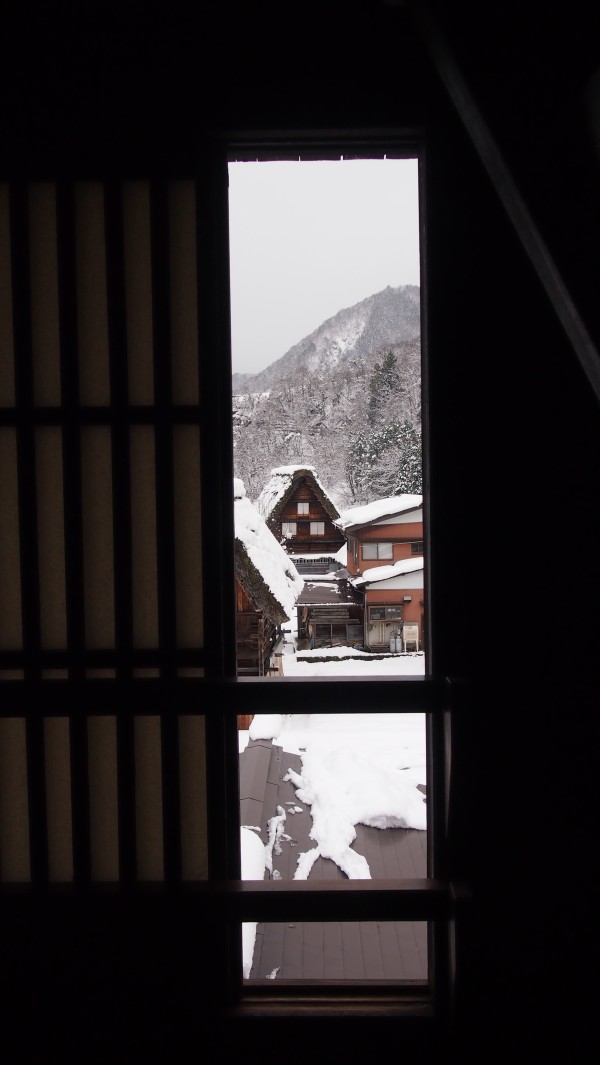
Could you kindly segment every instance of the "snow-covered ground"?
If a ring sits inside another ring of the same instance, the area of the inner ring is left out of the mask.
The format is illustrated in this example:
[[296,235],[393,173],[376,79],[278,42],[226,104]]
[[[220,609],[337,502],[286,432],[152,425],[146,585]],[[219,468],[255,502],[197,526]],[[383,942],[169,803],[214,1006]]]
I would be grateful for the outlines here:
[[[284,656],[283,667],[285,676],[298,676],[308,678],[312,676],[326,677],[331,676],[422,676],[424,672],[424,654],[420,652],[376,658],[371,655],[346,647],[338,648],[324,650],[318,649]],[[325,655],[330,659],[326,662],[321,661]]]
[[[298,855],[295,879],[306,879],[317,857],[331,858],[350,879],[371,878],[366,858],[352,848],[358,822],[381,829],[402,828],[426,829],[426,808],[422,792],[417,786],[426,784],[425,718],[423,714],[384,714],[256,715],[248,732],[240,732],[240,752],[250,739],[268,738],[288,752],[301,755],[302,773],[289,772],[299,806],[310,806],[312,821],[311,837],[316,846]],[[418,676],[424,674],[424,655],[420,653],[375,659],[346,647],[295,654],[291,639],[283,657],[284,675],[295,676],[386,675]],[[261,879],[272,869],[272,855],[294,809],[279,807],[269,826],[268,840],[261,841],[253,828],[242,827],[242,878]],[[243,928],[244,976],[250,973],[256,925],[248,924]],[[327,655],[329,662],[315,661]]]

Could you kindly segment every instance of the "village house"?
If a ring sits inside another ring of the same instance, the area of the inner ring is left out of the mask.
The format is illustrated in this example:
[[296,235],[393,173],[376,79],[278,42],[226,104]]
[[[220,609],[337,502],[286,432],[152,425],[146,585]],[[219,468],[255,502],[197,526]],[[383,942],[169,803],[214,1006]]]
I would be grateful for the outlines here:
[[306,575],[304,588],[297,601],[298,637],[298,649],[341,646],[351,646],[363,640],[363,596],[348,578],[346,568],[324,575]]
[[273,469],[269,480],[257,501],[257,507],[272,533],[296,562],[299,572],[326,572],[335,567],[335,556],[345,542],[345,534],[334,522],[339,518],[339,513],[311,466],[289,465]]
[[238,675],[262,676],[277,671],[276,649],[281,636],[281,626],[293,613],[297,597],[301,593],[304,583],[293,563],[267,527],[264,521],[246,494],[242,480],[234,479],[235,563],[236,591],[236,662]]
[[364,592],[364,643],[373,650],[416,651],[422,649],[424,620],[424,580],[423,557],[416,558],[402,560],[392,565],[373,567],[353,580],[354,587]]
[[364,594],[364,644],[374,650],[420,650],[423,645],[425,619],[424,612],[423,510],[421,495],[401,495],[381,499],[365,505],[348,509],[336,520],[336,524],[347,535],[347,568],[355,588]]
[[273,469],[269,481],[259,496],[257,506],[273,534],[293,561],[298,572],[306,577],[304,587],[297,601],[298,647],[303,648],[342,646],[362,640],[363,617],[362,595],[353,588],[345,568],[346,550],[345,533],[335,525],[340,514],[319,480],[314,467],[291,465]]

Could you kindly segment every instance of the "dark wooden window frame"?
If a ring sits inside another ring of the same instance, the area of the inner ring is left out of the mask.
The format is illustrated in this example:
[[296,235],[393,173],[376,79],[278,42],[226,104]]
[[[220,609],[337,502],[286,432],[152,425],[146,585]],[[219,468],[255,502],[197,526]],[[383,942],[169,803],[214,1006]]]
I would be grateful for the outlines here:
[[[398,984],[392,992],[369,982],[356,987],[307,984],[274,988],[272,982],[245,984],[235,976],[230,991],[234,1011],[261,1015],[281,1011],[313,1011],[337,1014],[342,1003],[356,1016],[389,1014],[444,1022],[450,1016],[455,990],[455,932],[464,892],[448,879],[447,846],[449,782],[449,723],[454,691],[446,679],[435,675],[431,645],[427,646],[431,673],[423,678],[304,680],[218,677],[213,664],[228,661],[223,644],[213,652],[207,645],[206,660],[212,683],[227,685],[227,698],[219,698],[219,704],[228,706],[230,714],[210,715],[209,741],[213,751],[223,751],[222,763],[210,756],[209,792],[214,793],[213,804],[221,809],[225,790],[230,841],[235,845],[227,846],[224,834],[213,836],[212,866],[214,877],[227,879],[220,894],[231,919],[230,972],[241,972],[239,922],[245,920],[426,920],[429,924],[427,985]],[[284,685],[287,712],[303,712],[309,702],[312,712],[343,713],[363,711],[371,705],[381,712],[425,712],[428,737],[428,877],[422,881],[244,882],[239,880],[236,717],[250,701],[258,712],[278,711]],[[422,133],[399,131],[367,133],[276,134],[225,137],[216,150],[214,187],[226,188],[227,161],[353,157],[419,157],[421,201],[424,182],[424,146]],[[213,364],[214,384],[223,404],[220,460],[216,464],[213,445],[209,478],[223,469],[222,482],[229,485],[232,460],[231,431],[225,423],[230,396],[231,359],[228,326],[229,309],[227,239],[228,217],[226,195],[222,193],[220,221],[223,235],[214,252],[220,258],[221,359]],[[422,349],[424,404],[426,410],[427,355],[425,314],[422,310]],[[233,621],[223,601],[223,632],[231,632]],[[225,526],[230,522],[231,501],[223,496]],[[424,445],[425,481],[429,484],[427,444]],[[421,216],[421,253],[424,260],[424,224]],[[224,574],[229,564],[225,553],[219,561]],[[217,579],[218,567],[212,566],[211,579]],[[425,437],[428,417],[424,414]]]

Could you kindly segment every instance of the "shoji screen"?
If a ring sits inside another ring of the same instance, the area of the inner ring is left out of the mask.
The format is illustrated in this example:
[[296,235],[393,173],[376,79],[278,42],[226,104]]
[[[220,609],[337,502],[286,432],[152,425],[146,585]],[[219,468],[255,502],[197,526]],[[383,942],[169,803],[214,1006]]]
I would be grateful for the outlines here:
[[202,879],[206,874],[204,720],[201,711],[180,713],[166,703],[144,707],[145,680],[202,677],[204,660],[200,494],[200,388],[198,350],[196,191],[194,182],[85,182],[66,185],[47,181],[0,186],[0,877],[3,882],[66,882]]

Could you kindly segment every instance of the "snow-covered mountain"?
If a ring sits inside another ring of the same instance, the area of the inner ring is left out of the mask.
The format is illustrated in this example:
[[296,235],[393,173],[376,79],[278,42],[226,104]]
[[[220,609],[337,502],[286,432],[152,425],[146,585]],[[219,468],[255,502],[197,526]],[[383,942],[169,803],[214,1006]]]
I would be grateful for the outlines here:
[[286,378],[294,376],[300,371],[307,375],[327,374],[334,370],[346,359],[365,356],[385,345],[414,340],[420,336],[420,290],[418,286],[407,285],[394,288],[390,286],[349,308],[340,310],[263,371],[253,375],[233,374],[232,385],[234,395],[246,392],[265,392]]
[[420,413],[420,383],[421,377],[419,288],[413,285],[396,288],[390,287],[334,315],[270,366],[256,375],[233,375],[234,474],[242,480],[250,497],[256,501],[274,466],[313,465],[335,503],[342,508],[400,492],[421,492]]

